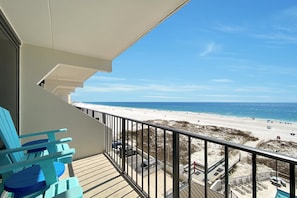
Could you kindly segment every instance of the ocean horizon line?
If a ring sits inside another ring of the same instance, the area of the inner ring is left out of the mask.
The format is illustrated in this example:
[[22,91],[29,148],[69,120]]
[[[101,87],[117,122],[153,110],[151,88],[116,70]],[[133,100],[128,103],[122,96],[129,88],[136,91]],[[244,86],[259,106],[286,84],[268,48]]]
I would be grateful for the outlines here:
[[272,120],[276,120],[286,122],[297,122],[297,103],[277,102],[267,102],[269,103],[261,102],[82,102],[85,103],[99,105],[103,105],[120,107],[135,108],[139,108],[160,110],[177,111],[181,111],[197,113],[205,113],[222,115],[226,116],[247,117],[263,119]]

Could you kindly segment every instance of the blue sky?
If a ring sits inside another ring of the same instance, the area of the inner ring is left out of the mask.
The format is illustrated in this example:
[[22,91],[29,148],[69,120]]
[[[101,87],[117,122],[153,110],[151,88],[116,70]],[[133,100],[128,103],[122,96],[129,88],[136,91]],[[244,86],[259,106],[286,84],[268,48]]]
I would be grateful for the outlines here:
[[258,1],[254,0],[248,1],[228,0],[224,1],[206,0],[192,0],[184,7],[153,30],[114,60],[112,73],[98,73],[85,82],[84,88],[78,88],[72,96],[72,101],[84,101],[113,102],[117,101],[182,102],[297,102],[297,2],[290,0],[273,1],[269,0]]

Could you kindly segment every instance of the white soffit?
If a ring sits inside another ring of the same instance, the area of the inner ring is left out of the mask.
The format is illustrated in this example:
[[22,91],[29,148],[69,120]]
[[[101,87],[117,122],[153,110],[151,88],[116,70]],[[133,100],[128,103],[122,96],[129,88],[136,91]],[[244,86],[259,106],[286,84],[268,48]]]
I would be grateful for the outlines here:
[[97,71],[97,70],[89,68],[74,66],[62,64],[59,64],[49,72],[44,78],[45,79],[51,80],[58,79],[61,81],[72,81],[75,79],[76,81],[83,82]]
[[83,87],[83,82],[86,80],[95,73],[97,72],[97,70],[84,67],[80,67],[74,66],[69,65],[59,64],[49,72],[46,76],[41,79],[43,80],[37,84],[41,83],[46,90],[56,95],[67,95],[73,92],[74,92],[77,87]]
[[23,43],[45,47],[54,49],[108,60],[112,60],[134,43],[145,34],[186,3],[189,0],[86,0],[0,0],[0,7],[16,31]]

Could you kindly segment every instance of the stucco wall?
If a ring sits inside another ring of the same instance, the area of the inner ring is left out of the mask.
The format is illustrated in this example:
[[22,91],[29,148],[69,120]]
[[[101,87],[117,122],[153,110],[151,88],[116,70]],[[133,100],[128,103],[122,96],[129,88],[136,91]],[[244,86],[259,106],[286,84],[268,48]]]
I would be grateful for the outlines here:
[[29,45],[24,45],[21,47],[20,80],[20,91],[20,133],[23,134],[32,133],[32,131],[40,131],[49,130],[66,127],[69,131],[65,134],[57,136],[60,137],[72,137],[73,139],[70,145],[76,149],[75,159],[81,158],[103,152],[104,144],[104,126],[62,100],[58,98],[41,87],[37,85],[40,79],[44,76],[58,64],[64,64],[94,68],[103,71],[111,71],[111,61],[82,56],[45,48]]

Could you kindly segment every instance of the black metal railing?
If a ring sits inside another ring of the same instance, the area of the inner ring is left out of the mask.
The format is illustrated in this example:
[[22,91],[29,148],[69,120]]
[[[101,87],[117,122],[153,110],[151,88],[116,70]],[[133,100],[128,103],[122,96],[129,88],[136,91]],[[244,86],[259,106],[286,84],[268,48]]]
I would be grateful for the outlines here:
[[[279,154],[212,137],[204,136],[199,134],[158,125],[152,123],[139,121],[89,109],[77,107],[90,116],[98,120],[105,125],[105,154],[139,194],[145,197],[211,197],[240,197],[237,193],[250,193],[253,198],[257,197],[257,192],[262,188],[266,186],[260,182],[271,179],[271,176],[275,176],[276,180],[271,182],[277,190],[282,185],[286,185],[285,181],[289,182],[289,194],[290,198],[295,198],[296,191],[295,184],[295,166],[297,163],[297,159],[292,157]],[[239,177],[234,178],[230,173],[236,165],[241,160],[241,156],[246,154],[246,159],[251,165],[251,175]],[[259,171],[257,166],[263,163],[270,165],[275,163],[274,171],[267,172]],[[214,157],[220,158],[211,165],[209,161],[215,156],[210,156],[209,149],[214,148],[221,154]],[[193,159],[193,152],[204,150],[202,159]],[[278,172],[277,167],[280,163],[284,164],[283,167],[287,167],[282,172]],[[199,188],[203,195],[193,194],[198,191],[193,188]],[[239,189],[240,185],[245,183],[245,188]],[[278,183],[281,174],[283,183]]]

